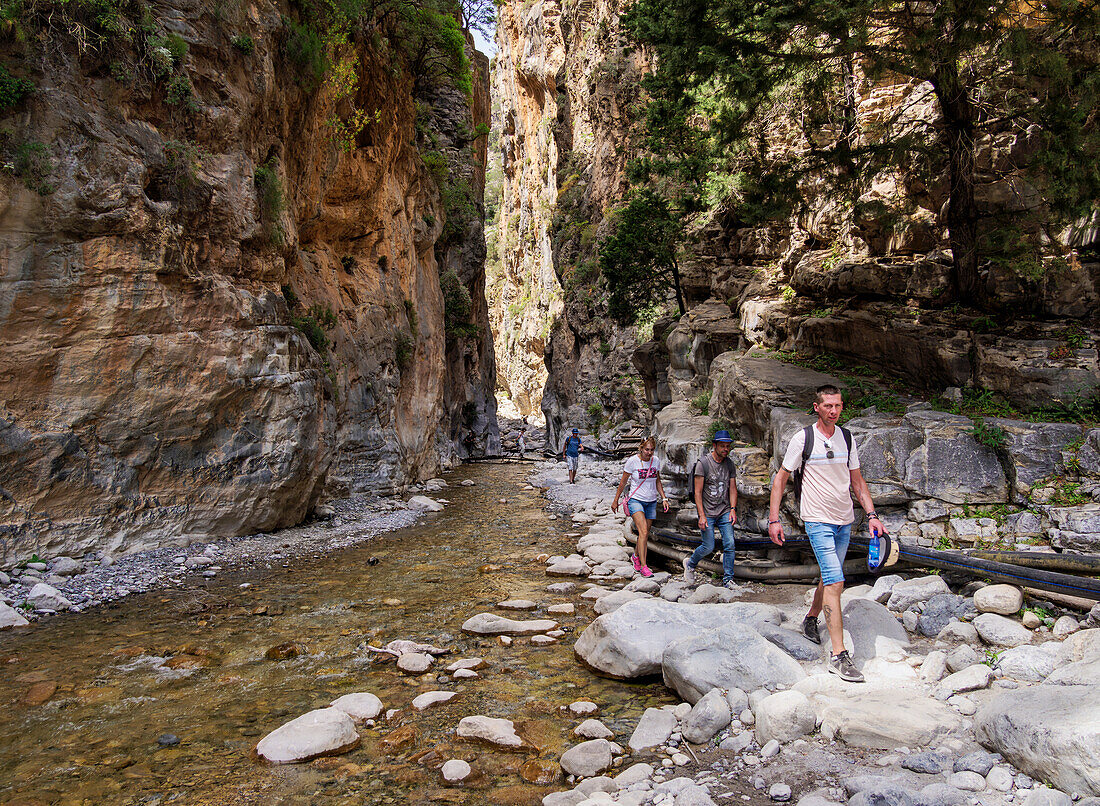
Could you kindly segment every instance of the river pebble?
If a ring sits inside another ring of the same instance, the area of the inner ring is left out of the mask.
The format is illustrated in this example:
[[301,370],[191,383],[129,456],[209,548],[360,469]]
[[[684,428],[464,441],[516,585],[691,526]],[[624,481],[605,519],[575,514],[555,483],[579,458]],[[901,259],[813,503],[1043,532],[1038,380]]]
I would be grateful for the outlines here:
[[613,738],[614,734],[605,724],[595,718],[590,718],[585,720],[574,729],[573,733],[578,736],[590,739],[596,739],[598,738],[609,739]]
[[309,712],[285,724],[261,739],[256,748],[256,752],[261,758],[274,763],[292,763],[306,761],[321,755],[329,755],[347,751],[359,744],[359,735],[350,716],[337,708],[326,708]]
[[331,707],[335,708],[345,713],[357,722],[374,719],[382,713],[384,707],[382,701],[374,694],[367,692],[358,692],[344,695],[330,702]]
[[433,657],[425,653],[413,652],[401,653],[397,660],[397,667],[407,674],[421,674],[425,672],[430,668],[434,661]]
[[485,661],[479,657],[457,660],[445,667],[447,672],[455,672],[459,670],[474,670],[483,668],[487,665]]
[[593,715],[599,712],[599,706],[593,702],[585,700],[581,700],[568,704],[567,709],[572,715],[583,716]]
[[527,611],[537,609],[538,604],[532,600],[520,599],[511,599],[497,603],[497,607],[506,610]]
[[493,718],[481,715],[467,716],[460,720],[455,733],[459,738],[475,740],[510,749],[518,749],[528,746],[516,732],[514,724],[510,720],[499,718]]
[[471,774],[472,770],[470,764],[464,760],[456,759],[451,759],[444,763],[441,768],[441,773],[444,780],[450,783],[459,782],[466,779]]

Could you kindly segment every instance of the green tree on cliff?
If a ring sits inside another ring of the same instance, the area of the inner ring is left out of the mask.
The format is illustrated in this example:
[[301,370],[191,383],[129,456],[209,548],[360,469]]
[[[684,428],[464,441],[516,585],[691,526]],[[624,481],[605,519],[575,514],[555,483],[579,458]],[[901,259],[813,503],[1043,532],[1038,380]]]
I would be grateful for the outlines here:
[[496,3],[492,0],[460,0],[461,20],[464,28],[470,31],[476,31],[482,34],[487,40],[491,40],[494,36],[496,20]]
[[[979,269],[984,236],[990,229],[975,198],[977,146],[983,133],[1008,133],[1032,143],[1035,158],[995,169],[1020,181],[1027,213],[1039,221],[1071,221],[1095,206],[1100,190],[1100,130],[1095,121],[1100,103],[1100,6],[1090,0],[945,0],[923,3],[893,0],[638,0],[625,15],[626,27],[636,41],[652,49],[657,68],[645,85],[652,99],[647,122],[650,151],[667,164],[663,151],[670,111],[710,138],[714,166],[730,172],[743,217],[760,220],[796,206],[822,182],[847,189],[851,201],[883,167],[925,165],[932,176],[945,162],[949,186],[946,220],[953,257],[956,297],[967,302],[983,301]],[[908,83],[916,98],[924,88],[939,117],[911,115],[906,108],[884,116],[872,127],[857,125],[860,81],[888,89]],[[693,123],[685,108],[698,112]]]
[[666,301],[670,287],[674,289],[680,314],[686,311],[681,289],[677,253],[683,237],[683,219],[674,213],[667,200],[653,190],[643,189],[632,193],[626,204],[615,213],[613,234],[602,243],[600,249],[600,270],[609,287],[608,313],[619,323],[626,325],[636,323],[639,313],[655,304],[661,305]]

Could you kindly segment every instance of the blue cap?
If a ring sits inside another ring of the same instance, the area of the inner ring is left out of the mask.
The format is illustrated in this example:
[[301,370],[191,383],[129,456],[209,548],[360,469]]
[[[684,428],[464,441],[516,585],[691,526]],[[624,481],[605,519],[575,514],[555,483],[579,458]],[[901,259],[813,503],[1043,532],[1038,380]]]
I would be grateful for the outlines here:
[[573,434],[577,434],[579,433],[579,429],[575,428],[573,428],[572,431]]
[[713,438],[713,442],[727,442],[732,443],[733,440],[727,430],[720,430],[715,433]]

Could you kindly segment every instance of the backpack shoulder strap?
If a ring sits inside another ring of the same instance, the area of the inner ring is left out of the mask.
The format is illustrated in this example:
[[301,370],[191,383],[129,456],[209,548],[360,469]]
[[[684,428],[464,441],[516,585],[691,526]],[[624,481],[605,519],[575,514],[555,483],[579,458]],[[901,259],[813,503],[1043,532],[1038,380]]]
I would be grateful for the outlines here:
[[851,469],[851,460],[853,444],[853,439],[850,431],[842,426],[838,426],[843,434],[845,440],[848,453],[846,463],[848,468]]
[[804,429],[804,445],[802,453],[802,468],[805,464],[810,457],[813,449],[814,431],[813,425],[811,424]]

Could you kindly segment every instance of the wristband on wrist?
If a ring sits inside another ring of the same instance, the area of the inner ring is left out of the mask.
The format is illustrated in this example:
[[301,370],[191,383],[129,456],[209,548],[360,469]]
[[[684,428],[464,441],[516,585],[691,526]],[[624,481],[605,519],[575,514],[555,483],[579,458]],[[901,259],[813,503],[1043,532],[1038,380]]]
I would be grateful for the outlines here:
[[778,520],[769,520],[768,524],[770,525],[774,524],[778,524],[781,522]]
[[873,511],[867,513],[868,520],[869,519],[877,519],[878,517],[877,512]]

